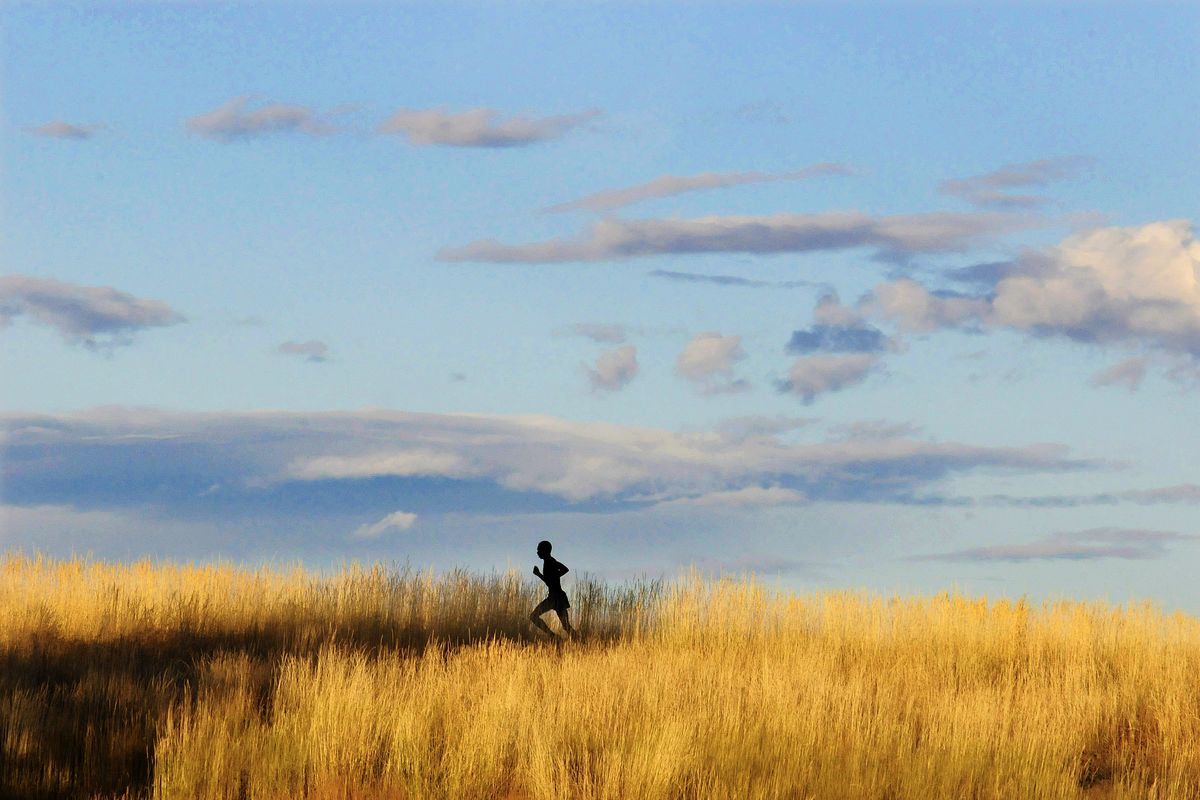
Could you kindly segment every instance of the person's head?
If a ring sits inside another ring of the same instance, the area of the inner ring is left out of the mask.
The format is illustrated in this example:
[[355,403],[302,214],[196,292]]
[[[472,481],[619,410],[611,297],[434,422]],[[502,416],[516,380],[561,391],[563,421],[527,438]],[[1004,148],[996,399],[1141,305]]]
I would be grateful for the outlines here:
[[550,541],[543,540],[538,543],[537,548],[537,555],[542,558],[546,558],[550,555],[552,548]]

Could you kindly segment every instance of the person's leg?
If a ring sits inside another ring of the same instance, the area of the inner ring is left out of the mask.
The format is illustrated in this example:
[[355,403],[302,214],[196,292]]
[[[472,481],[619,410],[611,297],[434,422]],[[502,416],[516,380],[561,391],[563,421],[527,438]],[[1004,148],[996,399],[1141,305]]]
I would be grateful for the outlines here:
[[576,631],[571,625],[569,618],[569,608],[559,608],[556,609],[560,623],[567,634],[572,636],[576,635]]
[[541,618],[543,614],[551,610],[553,605],[548,597],[537,605],[529,617],[533,625],[551,637],[558,638],[556,634],[549,628]]

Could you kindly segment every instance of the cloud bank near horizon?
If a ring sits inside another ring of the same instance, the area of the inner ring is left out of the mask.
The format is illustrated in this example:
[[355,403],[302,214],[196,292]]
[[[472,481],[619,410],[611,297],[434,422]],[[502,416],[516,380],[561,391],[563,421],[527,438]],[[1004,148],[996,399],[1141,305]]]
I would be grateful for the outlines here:
[[509,417],[381,411],[306,413],[187,413],[128,408],[108,408],[67,415],[7,414],[0,416],[4,503],[16,506],[69,505],[79,510],[142,509],[166,518],[222,520],[391,514],[398,506],[410,514],[471,513],[503,514],[569,510],[591,512],[631,510],[674,501],[739,505],[783,498],[790,500],[913,503],[945,477],[981,470],[1027,473],[1052,473],[1102,467],[1102,462],[1075,457],[1064,447],[1047,443],[1002,448],[900,437],[784,442],[774,433],[796,428],[795,420],[742,430],[685,433],[605,423],[583,423],[545,416]]

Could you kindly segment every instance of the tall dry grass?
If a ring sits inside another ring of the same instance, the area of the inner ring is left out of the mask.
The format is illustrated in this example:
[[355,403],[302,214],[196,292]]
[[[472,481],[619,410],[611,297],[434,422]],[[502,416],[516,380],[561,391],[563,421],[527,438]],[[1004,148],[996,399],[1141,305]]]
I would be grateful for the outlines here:
[[676,797],[951,798],[1200,797],[1200,620],[1151,608],[1062,603],[1039,606],[948,595],[886,599],[861,593],[781,594],[755,583],[691,579],[668,585],[576,585],[571,598],[583,638],[559,647],[535,639],[524,619],[539,596],[523,576],[428,575],[351,567],[329,578],[303,572],[13,558],[0,564],[0,795],[25,797],[312,798],[635,798]]

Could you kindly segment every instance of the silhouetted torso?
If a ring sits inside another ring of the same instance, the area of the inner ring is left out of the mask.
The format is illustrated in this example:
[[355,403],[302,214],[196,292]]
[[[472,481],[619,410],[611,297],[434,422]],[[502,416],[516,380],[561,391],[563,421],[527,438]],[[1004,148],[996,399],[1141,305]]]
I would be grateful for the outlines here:
[[561,587],[561,574],[563,571],[559,562],[551,556],[548,556],[543,559],[543,568],[542,566],[543,579],[552,597],[566,594]]

